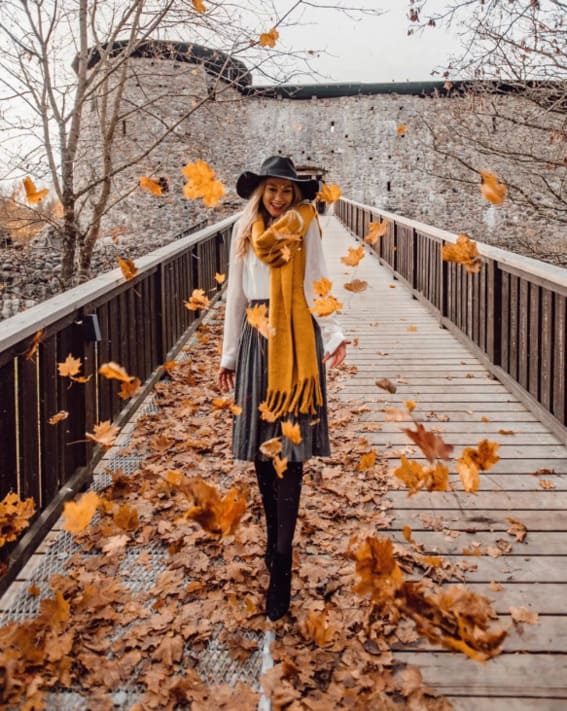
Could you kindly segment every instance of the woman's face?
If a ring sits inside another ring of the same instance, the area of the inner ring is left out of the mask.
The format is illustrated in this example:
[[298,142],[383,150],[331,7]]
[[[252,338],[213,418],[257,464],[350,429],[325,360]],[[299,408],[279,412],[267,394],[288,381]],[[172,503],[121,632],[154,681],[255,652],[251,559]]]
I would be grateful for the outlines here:
[[264,186],[264,190],[262,196],[262,204],[272,218],[276,218],[283,214],[291,205],[294,199],[294,194],[292,182],[288,180],[279,178],[268,178]]

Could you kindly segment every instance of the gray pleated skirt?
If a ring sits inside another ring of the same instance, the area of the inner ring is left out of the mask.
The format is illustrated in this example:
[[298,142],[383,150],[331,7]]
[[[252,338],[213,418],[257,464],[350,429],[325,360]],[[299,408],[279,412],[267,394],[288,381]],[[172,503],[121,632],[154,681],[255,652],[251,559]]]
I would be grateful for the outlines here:
[[[270,423],[261,419],[258,407],[266,399],[267,383],[267,363],[268,341],[258,330],[249,325],[245,314],[243,320],[238,350],[235,383],[235,403],[242,408],[241,414],[234,417],[232,449],[235,459],[252,461],[257,458],[266,459],[259,451],[260,445],[267,440],[281,435],[281,420]],[[316,341],[316,346],[323,403],[315,415],[284,416],[283,420],[299,423],[303,440],[297,445],[290,442],[286,437],[282,437],[283,451],[280,456],[288,458],[292,462],[306,461],[313,456],[330,456],[330,450],[327,414],[327,401],[325,377],[324,350],[321,334],[318,324],[313,319]],[[252,301],[251,304],[270,303],[266,301]]]

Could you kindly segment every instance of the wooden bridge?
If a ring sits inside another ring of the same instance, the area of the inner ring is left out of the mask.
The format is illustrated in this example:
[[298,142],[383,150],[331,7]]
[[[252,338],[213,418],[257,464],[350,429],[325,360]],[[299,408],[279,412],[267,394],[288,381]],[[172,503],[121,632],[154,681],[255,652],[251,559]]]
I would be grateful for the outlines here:
[[[508,632],[501,654],[483,664],[418,639],[394,644],[394,662],[418,666],[426,683],[460,709],[560,710],[567,704],[567,558],[562,547],[567,533],[567,406],[566,402],[567,278],[564,270],[481,245],[482,271],[476,275],[441,260],[440,248],[456,236],[345,200],[336,205],[336,217],[324,217],[325,247],[334,285],[333,293],[344,304],[343,325],[353,344],[339,385],[330,384],[333,399],[361,409],[349,436],[363,436],[378,454],[391,487],[380,509],[386,516],[388,531],[399,547],[444,559],[442,583],[465,582],[468,589],[489,597]],[[213,275],[226,271],[232,218],[139,259],[137,277],[127,282],[117,273],[102,276],[0,325],[0,450],[1,498],[10,490],[35,498],[40,511],[29,532],[7,550],[0,623],[27,619],[41,608],[41,600],[53,594],[47,582],[78,549],[71,536],[62,530],[59,518],[62,502],[89,484],[97,492],[110,482],[108,471],[136,472],[147,453],[127,447],[139,416],[152,411],[155,385],[161,377],[165,360],[190,357],[198,318],[182,305],[195,287],[207,290],[218,310],[222,292]],[[423,455],[401,430],[409,425],[388,414],[415,400],[414,419],[440,434],[457,452],[484,439],[499,443],[500,461],[482,477],[479,492],[465,493],[452,473],[453,491],[409,494],[392,475],[403,453],[411,461],[423,462]],[[202,677],[212,683],[243,681],[255,691],[270,656],[262,646],[264,627],[256,622],[244,630],[257,649],[244,661],[227,657],[217,634],[197,646]],[[96,375],[100,363],[116,361],[145,382],[141,394],[125,408],[116,394],[119,386]],[[367,233],[369,222],[388,219],[388,231],[352,272],[339,259]],[[97,708],[82,695],[80,678],[65,688],[60,684],[50,691],[48,708]],[[81,440],[103,419],[125,426],[115,446],[106,453]],[[71,351],[94,377],[81,387],[68,388],[55,368]],[[115,708],[129,708],[141,698],[140,686],[116,685],[110,698]],[[157,582],[133,560],[116,575],[147,589]],[[292,697],[294,708],[342,708],[319,688],[313,699]],[[355,489],[362,474],[347,466],[338,486]],[[161,571],[168,553],[148,542],[148,556]],[[59,410],[69,411],[68,427],[56,429],[46,423]],[[354,294],[341,286],[353,276],[368,283],[366,291]],[[31,341],[42,328],[36,352],[28,358]],[[360,520],[361,531],[367,532],[367,521]]]

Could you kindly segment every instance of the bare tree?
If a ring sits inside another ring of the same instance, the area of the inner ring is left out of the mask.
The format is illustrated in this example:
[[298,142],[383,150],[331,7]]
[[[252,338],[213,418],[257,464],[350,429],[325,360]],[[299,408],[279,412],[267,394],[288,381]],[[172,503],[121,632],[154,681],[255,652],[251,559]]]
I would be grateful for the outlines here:
[[[442,72],[446,81],[445,92],[453,98],[443,106],[444,120],[439,122],[432,117],[425,121],[430,134],[434,150],[445,159],[445,167],[439,174],[447,178],[478,184],[480,170],[490,168],[507,184],[510,201],[527,215],[555,223],[567,223],[567,3],[555,0],[450,0],[442,4],[442,10],[435,10],[431,0],[409,0],[410,32],[448,24],[458,31],[463,42],[460,56],[452,57]],[[567,251],[564,243],[563,258]]]
[[[275,3],[247,0],[237,3],[226,0],[14,0],[3,0],[0,17],[0,123],[3,129],[3,149],[9,156],[4,177],[34,176],[37,181],[50,184],[60,203],[60,219],[47,210],[42,216],[62,235],[62,287],[87,277],[104,215],[136,186],[119,185],[118,176],[148,158],[167,139],[174,138],[187,119],[233,87],[240,88],[251,81],[249,70],[273,83],[309,73],[310,52],[287,51],[278,38],[286,26],[299,21],[306,6],[377,15],[379,10],[358,10],[337,4],[304,0],[292,1],[285,12],[278,11]],[[171,99],[171,89],[166,86],[149,96],[142,91],[136,101],[124,92],[129,82],[136,82],[136,67],[133,57],[150,55],[170,50],[172,58],[188,52],[188,61],[175,65],[190,78],[196,63],[204,65],[209,77],[204,91],[195,91],[195,81],[188,81],[186,95],[174,98],[186,108],[169,121],[159,111],[160,102]],[[151,123],[151,136],[125,159],[115,151],[121,129],[135,113],[145,115]],[[194,48],[203,50],[202,44],[221,51],[195,58]],[[93,127],[92,114],[96,114],[97,136],[91,131],[85,141],[85,126]]]

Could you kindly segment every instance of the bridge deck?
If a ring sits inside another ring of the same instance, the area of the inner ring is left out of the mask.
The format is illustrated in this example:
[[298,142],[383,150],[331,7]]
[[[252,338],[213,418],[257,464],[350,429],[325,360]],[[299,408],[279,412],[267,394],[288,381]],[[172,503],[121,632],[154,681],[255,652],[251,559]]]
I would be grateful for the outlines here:
[[[357,244],[335,218],[324,218],[326,250],[334,284],[333,293],[345,304],[342,320],[349,338],[355,340],[349,351],[347,374],[331,384],[331,397],[339,401],[364,403],[368,407],[350,426],[350,434],[366,438],[390,471],[398,465],[400,454],[423,462],[419,451],[401,430],[407,423],[387,421],[384,408],[402,406],[405,399],[417,402],[414,418],[439,432],[458,454],[464,446],[474,446],[485,437],[500,444],[500,460],[490,472],[481,475],[481,490],[475,495],[463,493],[454,474],[455,492],[420,493],[411,497],[390,477],[391,524],[388,532],[402,548],[411,545],[404,541],[403,528],[410,525],[415,541],[423,545],[423,553],[434,553],[454,564],[451,570],[466,569],[465,582],[470,589],[490,597],[501,620],[509,629],[503,653],[483,665],[424,642],[396,645],[394,658],[420,667],[426,683],[448,697],[457,709],[556,710],[564,708],[567,698],[567,562],[564,543],[567,529],[567,449],[519,402],[505,390],[464,347],[370,255],[353,270],[340,262],[348,247]],[[70,536],[57,526],[0,602],[0,622],[25,618],[37,610],[40,599],[49,595],[48,578],[64,571],[67,560],[79,549]],[[245,664],[225,656],[212,641],[201,655],[200,675],[212,683],[240,679],[257,689],[262,661],[260,648]],[[128,474],[140,467],[146,453],[123,449],[136,425],[127,425],[118,446],[110,450],[94,481],[95,490],[109,483],[108,471],[120,468]],[[135,555],[122,562],[120,574],[130,589],[150,590],[163,566],[149,575],[147,560],[141,572]],[[126,708],[140,698],[139,686],[127,686],[114,692],[114,706]],[[52,708],[83,708],[79,693],[62,692],[52,695]],[[540,615],[537,624],[512,623],[510,607],[524,607]],[[528,530],[524,543],[507,534],[510,516],[522,522]],[[342,284],[354,277],[368,281],[367,291],[354,294],[343,289]],[[361,476],[345,467],[340,483],[346,490],[356,485]],[[394,395],[376,386],[375,381],[385,377],[397,387]],[[152,562],[167,557],[150,543]],[[261,642],[261,628],[254,626],[249,636]],[[31,598],[28,591],[33,582],[41,593]],[[484,554],[472,556],[462,552],[476,548]],[[360,520],[360,530],[365,530],[369,521]],[[305,511],[310,491],[308,486],[303,506]],[[153,412],[151,400],[144,411]]]

